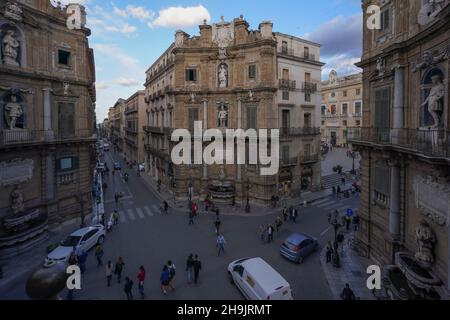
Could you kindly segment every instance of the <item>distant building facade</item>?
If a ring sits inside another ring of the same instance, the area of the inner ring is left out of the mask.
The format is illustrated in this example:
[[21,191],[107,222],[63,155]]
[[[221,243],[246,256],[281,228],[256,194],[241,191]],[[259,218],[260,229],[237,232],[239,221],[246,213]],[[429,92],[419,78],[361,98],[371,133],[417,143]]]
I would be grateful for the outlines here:
[[348,144],[347,135],[349,129],[362,127],[363,92],[362,85],[362,74],[356,74],[343,77],[339,77],[334,69],[330,74],[328,81],[322,82],[321,127],[322,141],[334,146],[340,146]]
[[125,123],[123,145],[123,152],[127,160],[133,163],[143,164],[145,159],[144,148],[144,126],[147,122],[146,106],[144,100],[144,91],[138,91],[125,101],[124,117]]

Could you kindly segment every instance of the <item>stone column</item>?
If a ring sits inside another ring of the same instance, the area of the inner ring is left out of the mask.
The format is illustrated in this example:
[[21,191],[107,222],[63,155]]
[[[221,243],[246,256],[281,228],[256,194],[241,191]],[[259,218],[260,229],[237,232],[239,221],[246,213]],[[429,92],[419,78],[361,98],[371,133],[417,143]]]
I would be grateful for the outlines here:
[[405,87],[404,80],[404,68],[399,66],[395,67],[394,86],[393,109],[393,129],[391,133],[391,140],[394,145],[400,142],[402,132],[401,132],[404,127],[404,91]]
[[44,123],[45,137],[47,141],[49,141],[53,140],[52,121],[52,114],[51,99],[52,89],[50,88],[45,88],[44,90],[43,88],[44,108]]
[[400,211],[401,191],[400,193],[401,186],[400,167],[398,161],[389,161],[390,171],[390,200],[389,223],[389,229],[392,240],[395,241],[399,240],[400,234]]
[[[238,129],[241,129],[242,127],[242,98],[239,97],[237,100],[237,105],[238,109],[237,113],[238,121],[238,126],[237,124]],[[238,181],[242,179],[242,165],[236,165],[237,175],[236,175]],[[238,149],[236,146],[235,151],[236,149],[236,153],[240,151]],[[237,157],[236,158],[237,160]],[[247,160],[248,162],[248,159]]]
[[[205,99],[203,101],[203,129],[206,130],[208,129],[208,101],[209,100]],[[208,177],[208,169],[206,164],[204,162],[203,167],[203,179],[205,179],[205,181]]]

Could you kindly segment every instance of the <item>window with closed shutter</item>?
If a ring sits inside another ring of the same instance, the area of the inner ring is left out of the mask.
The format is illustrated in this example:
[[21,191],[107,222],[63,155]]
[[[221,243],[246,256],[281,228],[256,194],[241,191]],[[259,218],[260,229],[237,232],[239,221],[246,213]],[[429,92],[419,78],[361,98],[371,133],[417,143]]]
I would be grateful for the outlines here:
[[256,79],[256,65],[250,65],[248,69],[248,75],[249,79],[253,80]]
[[374,169],[374,200],[378,203],[386,206],[389,204],[390,184],[390,171],[389,167],[385,166],[376,166]]
[[288,145],[286,145],[282,147],[282,158],[284,163],[287,164],[289,162],[290,152],[290,146]]
[[374,123],[376,139],[380,141],[389,141],[390,121],[390,88],[382,88],[384,89],[379,89],[375,91],[375,116]]
[[198,121],[199,113],[197,108],[189,108],[188,110],[188,114],[189,128],[190,130],[194,130],[194,122],[197,121]]
[[257,128],[256,117],[257,119],[256,111],[256,107],[247,107],[247,128],[250,129],[255,129]]
[[67,138],[75,136],[75,107],[73,103],[66,103],[60,102],[58,109],[58,126],[59,134],[61,138]]

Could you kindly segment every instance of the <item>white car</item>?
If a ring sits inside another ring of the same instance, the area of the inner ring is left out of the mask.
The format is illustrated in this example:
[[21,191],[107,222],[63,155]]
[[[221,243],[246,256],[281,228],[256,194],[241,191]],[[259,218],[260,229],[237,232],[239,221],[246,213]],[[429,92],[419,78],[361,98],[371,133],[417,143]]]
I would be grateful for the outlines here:
[[76,231],[64,239],[56,249],[49,253],[46,259],[46,262],[58,261],[67,262],[72,252],[75,246],[79,254],[83,251],[88,251],[98,244],[102,244],[105,239],[106,231],[104,225],[98,224],[93,226],[87,227]]
[[228,271],[231,281],[241,292],[247,300],[293,300],[292,292],[290,285],[280,274],[261,258],[245,258],[232,262],[228,267]]

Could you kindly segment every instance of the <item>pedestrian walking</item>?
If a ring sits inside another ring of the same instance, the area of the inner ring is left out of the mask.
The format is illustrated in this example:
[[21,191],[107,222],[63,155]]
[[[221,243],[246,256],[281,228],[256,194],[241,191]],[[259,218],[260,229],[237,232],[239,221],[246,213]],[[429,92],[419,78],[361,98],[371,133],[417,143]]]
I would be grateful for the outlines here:
[[117,261],[116,261],[114,273],[116,274],[118,283],[120,284],[121,280],[121,278],[124,266],[125,266],[125,264],[122,257],[119,257]]
[[281,228],[283,224],[283,221],[281,217],[277,217],[275,222],[276,228],[277,233],[279,233]]
[[116,209],[118,209],[118,203],[120,198],[120,194],[117,192],[116,191],[114,196]]
[[191,284],[193,281],[193,277],[194,259],[193,254],[190,254],[187,260],[186,265],[186,271],[188,284]]
[[79,257],[77,253],[77,248],[74,246],[68,260],[68,264],[71,266],[74,265],[78,265],[79,263]]
[[293,223],[297,224],[295,223],[297,223],[298,214],[298,210],[294,207],[292,207],[292,219]]
[[97,245],[95,251],[95,256],[97,260],[97,267],[99,267],[103,265],[102,256],[103,258],[104,252],[101,246],[102,245]]
[[217,236],[217,245],[218,251],[218,255],[219,257],[221,253],[225,253],[225,249],[226,241],[223,235],[222,234],[219,234],[218,238]]
[[344,252],[344,245],[345,237],[343,233],[341,232],[340,232],[337,237],[337,244],[339,248],[340,246],[340,250],[342,256]]
[[192,209],[191,209],[189,213],[189,225],[194,225],[194,213]]
[[344,176],[341,180],[342,185],[345,186],[346,184],[346,180]]
[[107,265],[106,266],[106,273],[105,271],[107,282],[107,287],[109,287],[111,286],[111,282],[113,274],[113,266],[111,261],[108,261]]
[[198,284],[199,274],[202,268],[202,265],[198,255],[195,255],[193,264],[194,276],[194,282],[196,286]]
[[260,238],[263,244],[267,243],[266,242],[266,235],[267,227],[263,224],[261,224],[259,230],[260,234]]
[[139,269],[138,276],[137,274],[138,284],[138,288],[141,296],[141,300],[145,298],[144,288],[144,284],[146,276],[146,272],[144,266],[141,266]]
[[83,250],[79,257],[79,265],[81,273],[82,274],[84,274],[86,270],[86,263],[88,255],[86,251],[84,250]]
[[282,212],[283,216],[284,222],[287,222],[288,218],[289,212],[288,208],[285,205]]
[[345,217],[345,223],[347,233],[349,230],[350,232],[350,227],[352,220],[347,214]]
[[219,208],[216,208],[215,213],[216,213],[216,217],[219,218],[220,216],[220,212]]
[[169,287],[173,292],[175,289],[173,284],[175,279],[176,273],[176,267],[172,262],[170,259],[167,264],[169,270],[170,276],[168,287]]
[[338,200],[340,198],[341,192],[341,187],[339,186],[337,186],[336,191]]
[[358,231],[360,219],[359,220],[359,215],[356,214],[353,218],[352,223],[353,227],[353,231],[356,232]]
[[330,242],[327,244],[326,251],[326,262],[327,264],[331,262],[332,261],[332,257],[333,251],[331,243]]
[[216,235],[219,235],[221,225],[221,221],[219,217],[217,217],[215,223],[214,222],[215,227],[215,231]]
[[268,239],[268,243],[270,244],[273,240],[274,228],[270,223],[267,229]]
[[128,300],[133,300],[133,296],[132,291],[134,283],[133,282],[129,277],[126,277],[125,280],[124,290],[126,294]]
[[160,278],[161,285],[161,289],[164,295],[168,294],[167,293],[168,288],[170,280],[170,272],[167,266],[168,265],[164,265]]
[[351,289],[349,284],[347,283],[341,294],[341,299],[345,301],[349,301],[356,300],[355,294],[354,293],[352,289]]

